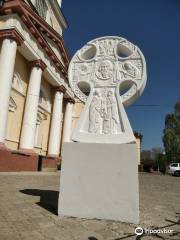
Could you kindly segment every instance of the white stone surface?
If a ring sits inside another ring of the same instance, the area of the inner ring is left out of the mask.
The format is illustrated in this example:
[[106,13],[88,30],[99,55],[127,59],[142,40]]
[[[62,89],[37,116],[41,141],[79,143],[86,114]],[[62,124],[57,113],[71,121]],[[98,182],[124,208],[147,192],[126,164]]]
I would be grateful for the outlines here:
[[16,41],[8,39],[4,39],[2,43],[0,58],[0,142],[3,143],[5,139],[6,135],[7,122],[9,105],[11,87],[12,83],[13,77],[14,68],[16,55],[17,45]]
[[48,154],[51,155],[59,155],[60,149],[61,136],[62,118],[62,111],[63,97],[63,93],[59,91],[58,90],[55,94],[54,101],[52,117],[51,123],[50,136],[49,141]]
[[66,105],[65,115],[64,120],[63,135],[63,142],[70,142],[71,140],[72,123],[72,117],[74,105],[72,102],[67,102]]
[[38,67],[34,66],[36,67],[32,67],[31,72],[28,89],[26,100],[24,116],[23,121],[21,137],[20,142],[20,148],[23,149],[33,149],[35,144],[35,140],[36,124],[38,109],[39,97],[41,81],[42,73],[42,69]]
[[60,7],[61,7],[62,4],[62,0],[57,0]]
[[69,216],[93,219],[92,218],[116,220],[125,222],[138,223],[139,219],[139,204],[138,181],[138,171],[137,150],[135,144],[96,144],[86,143],[64,143],[62,155],[63,158],[61,174],[58,214],[64,216]]
[[35,5],[36,4],[36,0],[31,0],[32,4]]
[[[69,68],[69,79],[71,87],[77,97],[82,101],[86,102],[85,108],[83,110],[77,125],[72,135],[72,140],[80,142],[113,143],[128,143],[136,141],[125,111],[123,106],[128,106],[138,98],[143,92],[146,82],[146,65],[144,57],[139,48],[125,39],[118,37],[104,37],[102,38],[98,38],[89,42],[75,54],[71,61]],[[120,96],[120,92],[125,88],[130,88]],[[85,94],[90,91],[89,97]]]

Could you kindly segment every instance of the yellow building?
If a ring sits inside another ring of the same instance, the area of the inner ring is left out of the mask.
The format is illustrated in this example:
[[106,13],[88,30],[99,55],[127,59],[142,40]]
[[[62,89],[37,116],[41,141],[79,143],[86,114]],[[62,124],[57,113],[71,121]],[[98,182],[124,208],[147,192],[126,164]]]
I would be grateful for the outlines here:
[[63,30],[67,28],[67,23],[61,11],[60,5],[62,1],[52,0],[5,0],[0,2],[0,72],[0,171],[37,171],[39,156],[43,156],[42,163],[42,168],[55,168],[60,161],[61,151],[61,146],[63,141],[70,141],[71,131],[79,117],[83,104],[75,99],[68,82],[67,72],[70,59],[62,36]]
[[69,58],[62,36],[63,30],[67,27],[67,23],[62,13],[59,5],[61,1],[53,0],[7,0],[1,1],[0,14],[0,46],[1,50],[0,57],[0,147],[0,171],[23,170],[37,170],[38,159],[38,155],[47,156],[43,160],[43,167],[55,167],[60,155],[60,147],[63,140],[69,141],[70,137],[75,99],[68,82],[67,73]]

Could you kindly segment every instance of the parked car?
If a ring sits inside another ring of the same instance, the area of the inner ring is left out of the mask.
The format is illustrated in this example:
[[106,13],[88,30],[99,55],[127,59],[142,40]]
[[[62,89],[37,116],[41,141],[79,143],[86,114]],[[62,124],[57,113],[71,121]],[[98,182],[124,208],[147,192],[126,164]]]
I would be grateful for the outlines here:
[[180,176],[180,163],[172,163],[168,166],[167,170],[167,174],[168,173],[174,176]]

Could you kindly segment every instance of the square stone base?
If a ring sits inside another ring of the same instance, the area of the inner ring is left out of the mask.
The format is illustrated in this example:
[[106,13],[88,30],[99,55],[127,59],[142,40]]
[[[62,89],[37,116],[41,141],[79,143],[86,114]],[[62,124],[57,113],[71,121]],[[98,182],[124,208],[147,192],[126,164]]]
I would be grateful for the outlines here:
[[139,222],[139,210],[138,169],[137,148],[135,143],[131,144],[109,144],[87,143],[75,143],[64,143],[62,151],[62,166],[60,182],[60,190],[58,210],[58,215],[94,219],[104,219],[115,220],[124,222],[137,223]]

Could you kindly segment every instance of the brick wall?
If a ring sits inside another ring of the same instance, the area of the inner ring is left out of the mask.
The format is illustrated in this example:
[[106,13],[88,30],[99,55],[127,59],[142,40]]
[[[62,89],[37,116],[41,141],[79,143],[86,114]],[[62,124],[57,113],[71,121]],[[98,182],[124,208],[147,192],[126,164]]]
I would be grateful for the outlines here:
[[26,154],[18,152],[13,151],[8,149],[0,149],[0,172],[6,172],[25,171],[37,171],[38,167],[38,155],[33,153],[34,154]]

